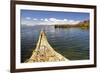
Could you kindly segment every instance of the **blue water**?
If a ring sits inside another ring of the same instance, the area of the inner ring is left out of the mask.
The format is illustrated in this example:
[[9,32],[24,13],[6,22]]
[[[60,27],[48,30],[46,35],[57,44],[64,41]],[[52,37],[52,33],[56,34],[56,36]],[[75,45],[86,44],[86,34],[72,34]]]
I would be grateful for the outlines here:
[[38,41],[39,34],[41,30],[42,28],[46,34],[48,41],[53,48],[58,52],[70,60],[84,60],[89,59],[89,29],[75,28],[56,28],[53,26],[48,26],[40,25],[42,26],[37,25],[39,26],[22,26],[21,29],[21,62],[23,62],[31,56],[33,50],[35,49],[37,41]]

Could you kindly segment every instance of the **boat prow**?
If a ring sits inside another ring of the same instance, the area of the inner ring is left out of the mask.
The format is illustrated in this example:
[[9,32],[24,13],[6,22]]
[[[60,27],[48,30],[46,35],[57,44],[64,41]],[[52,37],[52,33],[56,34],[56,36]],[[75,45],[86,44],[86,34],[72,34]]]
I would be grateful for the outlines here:
[[39,39],[36,46],[35,50],[33,50],[32,55],[29,59],[25,61],[25,63],[29,63],[38,62],[51,62],[64,61],[70,61],[67,59],[59,53],[54,50],[48,42],[45,34],[43,31],[41,31],[39,37]]

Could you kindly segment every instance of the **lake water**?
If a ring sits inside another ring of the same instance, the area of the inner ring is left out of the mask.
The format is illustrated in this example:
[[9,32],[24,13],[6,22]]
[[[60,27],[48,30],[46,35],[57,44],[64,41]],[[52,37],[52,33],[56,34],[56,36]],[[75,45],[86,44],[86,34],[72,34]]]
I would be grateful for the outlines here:
[[42,28],[43,30],[44,28],[44,31],[46,34],[48,41],[53,48],[58,52],[70,60],[84,60],[89,59],[89,29],[75,28],[56,28],[53,26],[48,26],[40,25],[42,26],[37,25],[39,26],[22,26],[21,29],[21,62],[23,62],[27,59],[30,58],[31,54],[32,56],[32,51],[35,49],[37,41],[38,41],[39,34]]

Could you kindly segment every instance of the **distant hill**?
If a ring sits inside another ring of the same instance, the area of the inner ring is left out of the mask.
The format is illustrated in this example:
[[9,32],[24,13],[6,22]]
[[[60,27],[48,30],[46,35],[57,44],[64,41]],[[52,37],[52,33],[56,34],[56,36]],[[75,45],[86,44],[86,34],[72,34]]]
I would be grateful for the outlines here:
[[86,21],[81,22],[78,24],[77,25],[77,26],[84,27],[89,27],[89,22],[90,24],[89,20],[84,20]]
[[74,24],[56,24],[54,25],[56,29],[57,28],[66,28],[75,27],[88,28],[89,28],[89,20],[85,20],[77,24],[72,25]]

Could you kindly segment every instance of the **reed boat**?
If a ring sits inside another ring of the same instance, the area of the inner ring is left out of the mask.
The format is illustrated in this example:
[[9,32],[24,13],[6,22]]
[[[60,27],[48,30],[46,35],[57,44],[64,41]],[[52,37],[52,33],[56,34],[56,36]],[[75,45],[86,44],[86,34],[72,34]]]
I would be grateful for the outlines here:
[[57,52],[56,52],[48,42],[46,36],[45,32],[41,31],[39,36],[38,43],[37,41],[36,47],[33,51],[31,57],[25,61],[25,63],[29,63],[38,62],[51,62],[64,61],[70,61],[59,53]]

